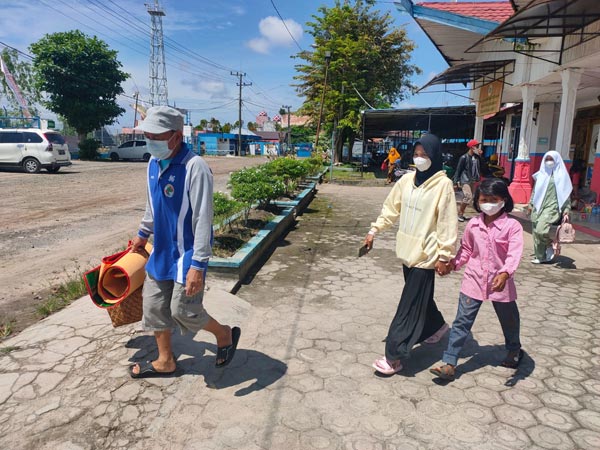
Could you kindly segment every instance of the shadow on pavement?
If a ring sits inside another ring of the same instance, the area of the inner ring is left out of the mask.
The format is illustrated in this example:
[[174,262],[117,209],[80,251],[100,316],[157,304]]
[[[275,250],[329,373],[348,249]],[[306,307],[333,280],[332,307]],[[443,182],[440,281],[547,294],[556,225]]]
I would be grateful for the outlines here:
[[567,269],[574,270],[572,269],[577,269],[577,268],[573,259],[563,255],[561,255],[557,257],[555,263],[554,261],[554,266],[558,268]]
[[[214,389],[221,389],[243,384],[254,379],[254,383],[244,387],[235,392],[235,396],[244,396],[256,391],[261,390],[279,380],[287,371],[287,364],[254,350],[246,350],[238,347],[233,360],[226,368],[215,368],[215,357],[217,349],[215,344],[195,341],[191,333],[184,335],[174,332],[172,337],[173,343],[173,352],[177,362],[177,371],[170,377],[179,377],[192,374],[204,376],[207,387]],[[136,336],[125,344],[126,348],[135,348],[139,350],[129,359],[133,362],[157,359],[156,341],[152,335]]]
[[[471,335],[461,352],[459,364],[456,371],[455,381],[463,375],[472,372],[487,366],[498,367],[503,359],[506,352],[503,344],[481,346]],[[432,345],[422,344],[414,347],[410,358],[406,362],[402,371],[397,375],[409,377],[413,377],[418,373],[428,369],[437,362],[441,362],[442,355],[447,346],[448,340],[447,336],[438,343]],[[535,362],[528,353],[524,352],[524,356],[517,370],[506,380],[505,385],[512,387],[532,374],[535,368]],[[434,384],[447,385],[452,381],[439,379],[432,375]]]
[[[207,387],[214,389],[221,389],[241,385],[253,379],[253,383],[236,391],[234,395],[238,397],[247,395],[265,388],[279,380],[287,371],[287,365],[280,361],[270,357],[264,353],[253,350],[238,349],[234,359],[228,367],[221,369],[214,368],[205,374],[205,380]],[[216,346],[209,345],[212,351],[216,352]]]

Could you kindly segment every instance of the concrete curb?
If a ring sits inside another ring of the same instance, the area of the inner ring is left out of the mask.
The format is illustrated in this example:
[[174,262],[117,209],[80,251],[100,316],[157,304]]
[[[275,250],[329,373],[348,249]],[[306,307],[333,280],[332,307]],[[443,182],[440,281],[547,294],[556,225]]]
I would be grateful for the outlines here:
[[209,262],[209,272],[224,274],[234,275],[238,280],[231,292],[235,291],[243,279],[248,275],[255,265],[261,261],[268,253],[277,240],[286,233],[295,221],[295,218],[303,213],[314,197],[316,193],[316,182],[311,182],[293,201],[273,202],[278,206],[283,208],[282,214],[277,216],[271,221],[238,251],[231,258],[212,258]]

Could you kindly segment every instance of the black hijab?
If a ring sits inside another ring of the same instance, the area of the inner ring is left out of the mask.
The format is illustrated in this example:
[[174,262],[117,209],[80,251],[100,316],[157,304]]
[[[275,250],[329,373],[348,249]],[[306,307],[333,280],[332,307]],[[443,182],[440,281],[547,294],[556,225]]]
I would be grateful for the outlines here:
[[432,161],[431,167],[427,170],[422,172],[417,170],[414,182],[416,186],[419,186],[425,182],[435,174],[443,169],[443,162],[441,144],[440,138],[433,134],[426,134],[419,139],[414,145],[415,148],[419,144],[423,147],[427,155]]

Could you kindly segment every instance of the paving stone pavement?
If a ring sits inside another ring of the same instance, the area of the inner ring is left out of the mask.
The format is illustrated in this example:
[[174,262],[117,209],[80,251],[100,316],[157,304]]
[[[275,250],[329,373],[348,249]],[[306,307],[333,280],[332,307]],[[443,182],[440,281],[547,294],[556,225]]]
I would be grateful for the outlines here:
[[[70,450],[87,449],[354,449],[600,449],[600,330],[597,326],[600,287],[600,244],[576,244],[565,246],[558,265],[533,266],[528,262],[532,238],[526,233],[525,258],[516,276],[522,322],[522,342],[527,355],[517,372],[497,366],[504,356],[502,332],[490,304],[482,308],[461,360],[458,380],[446,385],[436,384],[427,370],[438,362],[448,338],[435,345],[416,346],[402,373],[388,378],[375,375],[370,363],[382,353],[388,324],[394,314],[403,284],[401,270],[393,252],[393,231],[377,236],[375,249],[363,259],[355,257],[362,239],[389,189],[325,185],[304,215],[249,284],[243,286],[235,296],[213,289],[207,293],[208,308],[217,318],[242,325],[240,348],[232,365],[221,372],[213,368],[215,345],[204,333],[175,339],[175,350],[180,370],[175,378],[132,381],[125,372],[129,363],[154,356],[153,339],[131,326],[113,330],[106,316],[84,299],[0,345],[0,449],[37,449]],[[436,299],[448,322],[454,319],[461,274],[436,279]]]

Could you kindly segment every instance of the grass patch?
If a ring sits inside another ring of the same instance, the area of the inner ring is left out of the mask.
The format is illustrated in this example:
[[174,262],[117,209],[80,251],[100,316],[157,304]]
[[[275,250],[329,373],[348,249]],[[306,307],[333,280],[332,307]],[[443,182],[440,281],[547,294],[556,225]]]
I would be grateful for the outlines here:
[[335,167],[333,170],[333,178],[340,180],[375,180],[376,178],[374,172],[363,172],[361,177],[361,172],[357,171],[352,172],[344,170],[337,170]]
[[83,296],[87,291],[81,274],[77,274],[73,279],[69,280],[55,288],[49,297],[39,305],[37,306],[36,311],[39,318],[44,318],[59,310],[63,309],[75,300]]
[[0,348],[0,354],[7,354],[13,351],[19,350],[21,348],[17,346],[8,346],[6,347]]
[[0,324],[0,340],[4,339],[11,335],[13,333],[15,324],[16,324],[16,320],[14,319],[7,319]]

